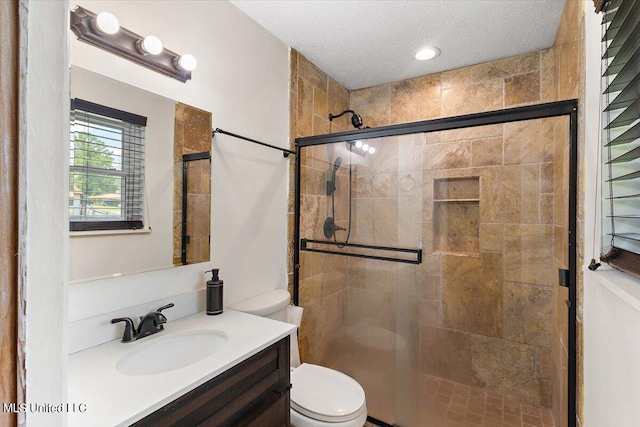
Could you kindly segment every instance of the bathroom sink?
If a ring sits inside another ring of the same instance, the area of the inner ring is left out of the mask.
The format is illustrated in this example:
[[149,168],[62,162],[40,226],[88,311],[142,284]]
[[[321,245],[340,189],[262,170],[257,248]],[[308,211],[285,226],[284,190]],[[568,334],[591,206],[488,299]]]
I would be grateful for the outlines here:
[[118,360],[115,368],[121,373],[127,375],[147,375],[158,374],[175,370],[194,364],[212,355],[226,344],[228,340],[227,335],[223,332],[215,330],[195,330],[170,334],[153,340],[143,344],[127,353]]

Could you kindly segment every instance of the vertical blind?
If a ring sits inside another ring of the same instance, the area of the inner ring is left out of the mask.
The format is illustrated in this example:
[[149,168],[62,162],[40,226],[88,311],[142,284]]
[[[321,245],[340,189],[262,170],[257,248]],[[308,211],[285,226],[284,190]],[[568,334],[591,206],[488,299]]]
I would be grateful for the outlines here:
[[609,246],[609,252],[601,256],[602,260],[616,267],[636,275],[640,275],[640,0],[611,0],[604,3],[603,9],[602,70],[603,118],[603,160],[604,164],[603,183],[603,247]]
[[129,229],[139,229],[143,227],[144,209],[144,134],[146,123],[145,117],[78,99],[72,99],[71,106],[69,213],[70,214],[70,231]]

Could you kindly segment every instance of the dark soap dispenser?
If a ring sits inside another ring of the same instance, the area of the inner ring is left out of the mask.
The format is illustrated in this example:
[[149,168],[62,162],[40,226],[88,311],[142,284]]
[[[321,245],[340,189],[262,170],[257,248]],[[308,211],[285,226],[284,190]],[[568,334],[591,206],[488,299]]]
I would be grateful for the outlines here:
[[206,282],[206,311],[208,315],[217,315],[223,313],[223,281],[219,279],[219,269],[211,269],[212,278]]

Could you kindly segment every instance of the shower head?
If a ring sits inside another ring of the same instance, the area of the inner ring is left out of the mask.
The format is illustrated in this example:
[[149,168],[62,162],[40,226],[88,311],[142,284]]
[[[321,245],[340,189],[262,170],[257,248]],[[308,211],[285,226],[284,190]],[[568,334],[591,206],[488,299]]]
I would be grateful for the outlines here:
[[334,163],[333,168],[334,173],[340,168],[342,161],[342,157],[337,157]]
[[338,118],[347,113],[351,113],[352,114],[351,118],[351,122],[354,127],[354,128],[359,129],[362,127],[363,123],[362,117],[358,114],[356,113],[352,110],[346,110],[336,115],[330,113],[329,116],[329,120],[333,122],[333,119]]
[[331,179],[326,182],[326,188],[327,196],[332,195],[333,193],[336,189],[336,173],[339,168],[340,168],[342,161],[342,157],[337,157],[333,165],[331,175]]
[[359,129],[362,127],[363,123],[362,117],[358,114],[354,112],[351,118],[352,125],[357,129]]

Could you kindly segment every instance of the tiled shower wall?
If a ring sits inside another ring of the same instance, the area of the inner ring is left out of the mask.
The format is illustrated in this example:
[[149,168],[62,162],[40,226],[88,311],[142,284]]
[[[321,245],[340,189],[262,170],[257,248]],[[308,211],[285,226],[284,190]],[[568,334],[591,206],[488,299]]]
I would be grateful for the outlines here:
[[[300,353],[303,361],[320,363],[323,359],[327,348],[328,338],[341,323],[346,304],[346,259],[338,257],[302,252],[300,274],[300,305],[305,309],[300,330]],[[328,118],[329,113],[337,114],[349,108],[349,91],[293,49],[290,53],[290,130],[291,146],[293,150],[295,138],[346,131],[350,125],[348,114],[331,122]],[[322,225],[327,215],[326,173],[334,156],[324,146],[303,151],[306,156],[302,161],[302,184],[303,193],[301,201],[305,221],[301,225],[303,237],[323,239]],[[289,241],[293,242],[294,180],[290,179],[289,195]],[[288,286],[292,294],[293,261],[292,246],[289,246]],[[295,156],[290,156],[290,176],[295,177]],[[341,179],[339,185],[345,186],[345,180]],[[342,216],[342,206],[337,206]],[[333,274],[323,274],[329,270]]]

